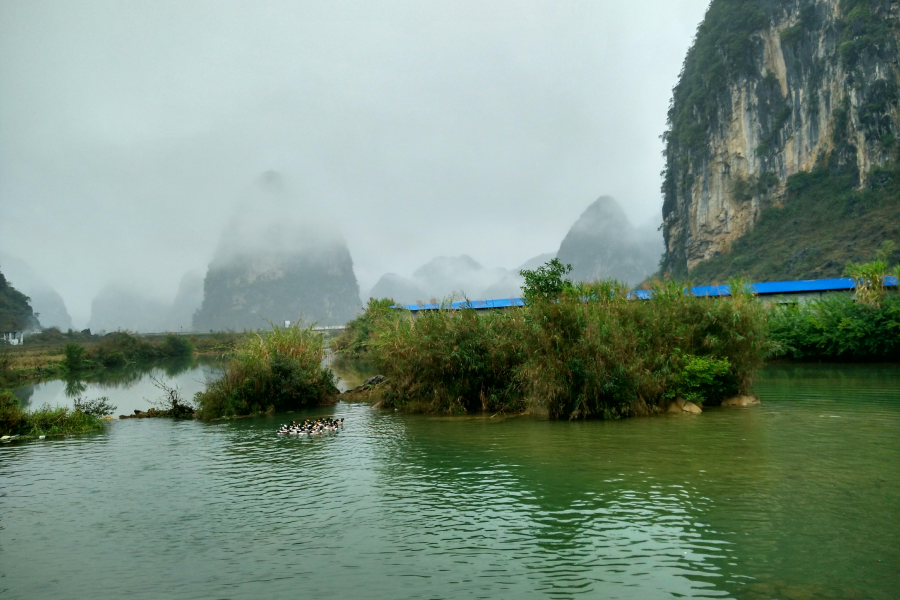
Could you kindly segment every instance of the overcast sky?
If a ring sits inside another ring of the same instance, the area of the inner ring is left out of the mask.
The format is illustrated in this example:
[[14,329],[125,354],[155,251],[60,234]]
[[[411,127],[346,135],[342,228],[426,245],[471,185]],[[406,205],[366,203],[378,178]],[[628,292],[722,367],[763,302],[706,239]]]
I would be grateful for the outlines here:
[[104,285],[116,281],[170,302],[184,271],[207,266],[244,192],[263,171],[278,170],[297,197],[338,219],[350,248],[364,293],[388,270],[405,275],[434,256],[467,253],[486,266],[514,267],[536,254],[555,251],[569,227],[596,196],[616,196],[634,222],[660,221],[661,140],[671,89],[708,0],[582,1],[377,1],[75,1],[3,0],[0,4],[0,250],[24,258],[63,295],[77,326],[88,321],[91,300]]

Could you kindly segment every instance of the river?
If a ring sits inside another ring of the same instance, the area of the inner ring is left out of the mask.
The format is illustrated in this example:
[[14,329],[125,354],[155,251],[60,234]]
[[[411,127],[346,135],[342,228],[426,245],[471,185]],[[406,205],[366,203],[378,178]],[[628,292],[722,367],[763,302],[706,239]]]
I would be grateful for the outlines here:
[[[674,415],[614,422],[553,422],[526,417],[443,418],[399,414],[346,403],[289,417],[331,415],[347,419],[343,432],[311,439],[275,436],[274,431],[285,415],[212,424],[154,419],[112,422],[100,433],[0,446],[0,598],[589,598],[895,599],[900,589],[900,372],[899,366],[831,365],[768,366],[760,373],[755,388],[764,404],[748,409],[708,409],[700,416]],[[155,393],[145,374],[128,384],[85,384],[85,396],[107,395],[121,409],[146,408]],[[185,370],[155,373],[190,395],[215,367],[192,365]],[[21,391],[33,407],[52,398],[65,403],[65,383],[52,383]]]

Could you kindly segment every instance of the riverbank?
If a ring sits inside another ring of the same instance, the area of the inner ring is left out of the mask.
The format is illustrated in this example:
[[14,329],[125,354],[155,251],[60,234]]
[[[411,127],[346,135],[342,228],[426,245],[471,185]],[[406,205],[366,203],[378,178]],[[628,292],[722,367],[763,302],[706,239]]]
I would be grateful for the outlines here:
[[232,351],[243,333],[227,332],[183,335],[169,334],[153,334],[147,335],[117,332],[101,336],[76,332],[63,333],[55,329],[49,329],[29,337],[26,345],[3,347],[0,351],[0,389],[15,387],[68,376],[93,378],[120,371],[126,366],[158,360],[209,357],[223,357]]

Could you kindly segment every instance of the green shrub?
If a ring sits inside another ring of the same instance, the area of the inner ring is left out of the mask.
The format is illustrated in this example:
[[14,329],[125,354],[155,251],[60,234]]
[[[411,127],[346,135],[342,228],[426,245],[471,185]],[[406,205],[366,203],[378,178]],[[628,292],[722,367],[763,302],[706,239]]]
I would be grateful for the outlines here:
[[65,357],[63,362],[64,366],[68,371],[73,372],[81,370],[84,366],[84,362],[86,351],[83,345],[75,343],[66,343],[64,350]]
[[520,275],[524,278],[523,293],[526,303],[531,303],[540,299],[556,299],[563,291],[572,289],[572,280],[563,277],[572,271],[572,265],[568,264],[564,265],[556,258],[534,270],[520,270]]
[[738,393],[739,387],[731,371],[731,365],[727,359],[718,359],[710,357],[686,356],[676,384],[666,394],[667,399],[674,399],[680,397],[697,404],[710,403],[718,403],[725,399]]
[[0,435],[15,435],[23,433],[27,424],[27,413],[22,410],[19,400],[10,390],[0,390]]
[[[0,390],[0,435],[52,435],[87,432],[102,429],[103,424],[98,415],[84,412],[78,408],[57,407],[55,408],[45,405],[33,412],[24,411],[19,402],[12,392],[5,390]],[[82,403],[82,407],[102,410],[108,407],[108,403],[87,405]]]
[[[558,302],[541,302],[529,307],[527,315],[526,361],[520,372],[529,405],[556,418],[619,418],[653,411],[668,397],[681,392],[705,394],[705,400],[718,401],[724,393],[749,390],[753,374],[768,354],[764,310],[752,297],[739,293],[732,299],[697,298],[685,295],[683,284],[656,284],[651,301],[628,300],[614,282],[593,283],[594,293],[585,295],[584,290],[562,296]],[[728,365],[728,373],[713,370],[715,385],[704,387],[699,377],[701,359],[707,368]]]
[[87,400],[80,397],[73,400],[73,406],[75,410],[80,411],[85,414],[99,418],[112,415],[118,407],[111,404],[108,397],[102,397],[91,400]]
[[343,331],[331,341],[331,348],[335,351],[354,356],[359,356],[368,352],[370,342],[375,334],[380,320],[393,312],[394,301],[390,299],[378,299],[370,298],[364,312],[348,323]]
[[897,293],[886,296],[879,306],[856,302],[851,296],[831,295],[801,305],[793,304],[778,306],[772,309],[768,322],[771,338],[780,348],[778,355],[798,359],[855,360],[895,360],[900,357],[900,297]]
[[490,312],[482,315],[470,308],[452,310],[446,305],[439,310],[421,311],[414,321],[410,314],[398,311],[383,321],[373,344],[373,362],[389,380],[389,389],[384,398],[385,406],[432,413],[455,413],[479,411],[519,410],[524,407],[516,378],[516,370],[525,358],[522,344],[523,314],[517,310]]
[[190,341],[186,337],[169,334],[165,338],[160,349],[163,354],[168,357],[179,357],[192,355],[193,351],[193,347]]
[[250,415],[276,411],[288,411],[332,402],[337,391],[335,374],[321,363],[325,355],[323,337],[311,328],[299,326],[283,328],[274,325],[269,332],[250,335],[239,342],[232,358],[222,378],[209,384],[204,392],[197,394],[196,400],[199,405],[199,416],[206,419]]
[[619,418],[653,411],[673,394],[689,395],[700,401],[716,402],[733,393],[749,390],[753,374],[771,350],[766,338],[766,310],[748,294],[738,292],[732,299],[697,298],[685,295],[683,284],[658,284],[650,301],[628,300],[626,287],[612,280],[592,284],[560,285],[552,289],[533,286],[541,293],[527,294],[530,300],[524,308],[479,313],[471,309],[424,311],[415,319],[400,313],[385,321],[372,345],[375,364],[387,378],[385,405],[406,410],[445,413],[529,409],[556,418]]

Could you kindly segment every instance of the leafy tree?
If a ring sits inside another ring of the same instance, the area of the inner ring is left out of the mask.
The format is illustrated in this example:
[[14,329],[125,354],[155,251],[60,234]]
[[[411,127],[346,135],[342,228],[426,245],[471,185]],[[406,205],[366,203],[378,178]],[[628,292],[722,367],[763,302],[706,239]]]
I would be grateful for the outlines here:
[[556,299],[565,291],[574,289],[572,281],[564,276],[572,271],[572,264],[563,264],[555,258],[534,270],[523,270],[519,273],[525,280],[523,290],[526,303],[530,304],[538,299]]

